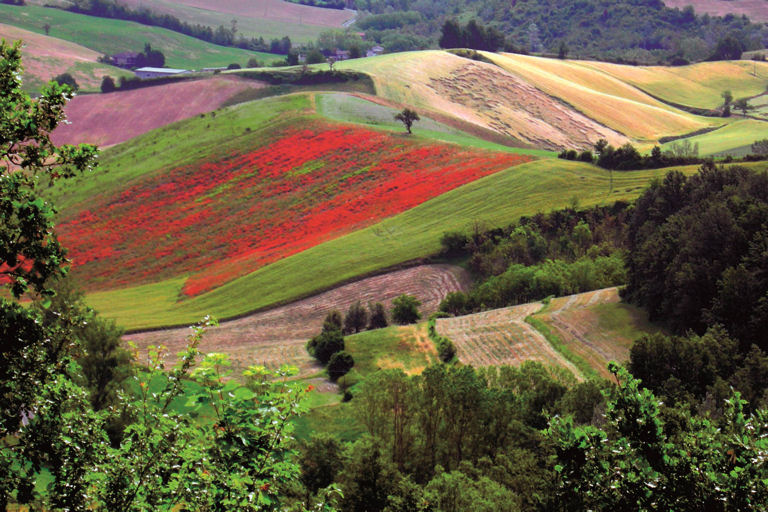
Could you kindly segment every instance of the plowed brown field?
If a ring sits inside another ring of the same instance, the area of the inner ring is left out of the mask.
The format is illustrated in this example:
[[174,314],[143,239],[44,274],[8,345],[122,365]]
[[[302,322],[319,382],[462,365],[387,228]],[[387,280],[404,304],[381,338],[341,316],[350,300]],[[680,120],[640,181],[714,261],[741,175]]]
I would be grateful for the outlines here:
[[104,146],[120,143],[159,127],[217,109],[228,99],[245,90],[264,87],[264,83],[233,77],[216,76],[208,79],[192,80],[126,91],[121,91],[105,94],[75,96],[66,107],[68,124],[59,126],[53,134],[55,144],[70,143],[91,143]]
[[463,316],[437,320],[437,331],[452,340],[456,348],[458,360],[463,363],[475,366],[518,365],[527,360],[539,361],[546,364],[565,367],[579,377],[580,373],[576,367],[557,352],[541,333],[525,322],[525,318],[541,309],[543,305],[539,303],[532,303]]
[[[205,352],[223,352],[229,354],[236,369],[242,369],[253,363],[275,368],[283,364],[293,364],[300,368],[301,376],[311,375],[319,370],[305,350],[307,340],[319,332],[324,318],[329,311],[337,309],[344,313],[351,303],[359,300],[364,304],[375,301],[382,302],[388,309],[393,298],[405,293],[415,295],[424,303],[420,309],[424,316],[436,311],[440,302],[448,292],[466,289],[470,283],[469,277],[462,268],[448,265],[423,265],[368,278],[333,289],[324,293],[277,308],[222,323],[207,333],[201,345],[201,350]],[[147,346],[164,344],[173,357],[184,348],[189,329],[183,328],[126,335],[126,339],[135,342],[142,354]]]

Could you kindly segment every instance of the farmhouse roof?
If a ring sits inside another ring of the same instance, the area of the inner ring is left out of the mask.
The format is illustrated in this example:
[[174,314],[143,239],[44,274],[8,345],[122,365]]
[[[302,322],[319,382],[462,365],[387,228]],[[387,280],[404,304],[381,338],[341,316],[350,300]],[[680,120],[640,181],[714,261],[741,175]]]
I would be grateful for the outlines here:
[[174,74],[187,73],[190,71],[183,69],[166,68],[148,67],[144,67],[134,70],[137,72],[152,72],[159,73]]

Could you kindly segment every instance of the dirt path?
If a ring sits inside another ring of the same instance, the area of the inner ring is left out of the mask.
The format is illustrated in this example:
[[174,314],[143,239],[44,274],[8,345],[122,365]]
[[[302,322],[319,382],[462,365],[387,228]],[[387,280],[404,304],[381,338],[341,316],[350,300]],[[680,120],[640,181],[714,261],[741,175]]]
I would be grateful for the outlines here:
[[[342,286],[303,300],[235,320],[225,322],[207,333],[201,345],[202,352],[224,352],[229,354],[236,370],[242,369],[252,364],[260,364],[275,368],[285,363],[298,366],[302,376],[311,375],[319,370],[305,350],[306,341],[319,332],[325,315],[334,308],[344,313],[351,304],[359,300],[364,304],[375,301],[382,302],[389,309],[392,299],[404,293],[415,295],[423,304],[420,310],[424,316],[436,311],[440,302],[448,292],[467,289],[471,282],[467,273],[459,267],[448,265],[422,265],[377,276]],[[164,344],[173,357],[184,348],[189,328],[130,334],[124,337],[137,345],[141,353],[145,353],[147,346]]]

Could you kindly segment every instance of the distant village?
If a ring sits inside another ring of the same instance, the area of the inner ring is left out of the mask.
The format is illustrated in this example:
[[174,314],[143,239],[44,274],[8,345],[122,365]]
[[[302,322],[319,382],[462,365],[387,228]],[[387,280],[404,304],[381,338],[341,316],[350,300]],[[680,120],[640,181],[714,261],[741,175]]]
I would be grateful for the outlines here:
[[[148,79],[172,76],[191,73],[204,72],[209,72],[214,73],[233,68],[223,67],[209,67],[196,70],[192,70],[161,67],[143,65],[144,59],[142,53],[129,51],[107,56],[103,59],[105,62],[121,68],[132,70],[138,79]],[[331,52],[325,51],[321,53],[328,59],[336,62],[350,59],[350,51],[337,49]],[[367,50],[365,57],[372,57],[384,54],[384,47],[377,45]],[[307,57],[307,51],[301,49],[298,53],[298,61],[300,65],[306,63]]]

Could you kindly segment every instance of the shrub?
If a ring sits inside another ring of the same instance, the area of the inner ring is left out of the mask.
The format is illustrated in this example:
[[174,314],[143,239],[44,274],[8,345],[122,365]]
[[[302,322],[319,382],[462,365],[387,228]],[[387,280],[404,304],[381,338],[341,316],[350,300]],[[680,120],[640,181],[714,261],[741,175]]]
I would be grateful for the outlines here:
[[405,294],[398,296],[393,302],[392,315],[392,320],[396,323],[402,325],[414,323],[420,319],[421,315],[417,308],[422,304],[416,297]]
[[79,86],[74,78],[71,74],[67,73],[62,73],[64,74],[57,75],[53,80],[59,84],[68,86],[75,92],[79,90]]
[[351,370],[354,365],[354,359],[350,354],[344,351],[333,353],[328,363],[328,373],[331,380],[335,382],[341,377],[347,374]]
[[345,346],[343,335],[340,330],[325,330],[320,334],[312,338],[307,344],[307,351],[314,357],[324,365],[328,364],[333,355],[344,350]]
[[101,84],[101,93],[107,93],[112,92],[116,90],[116,86],[114,80],[111,76],[103,76]]

